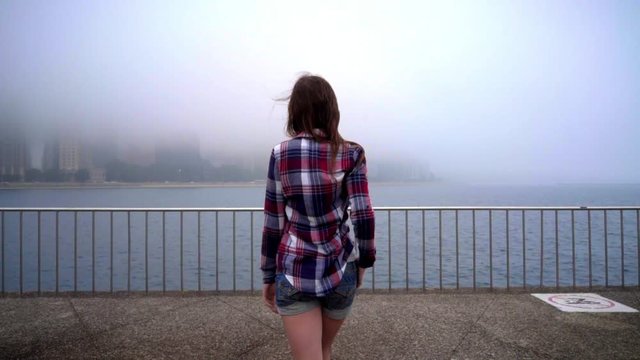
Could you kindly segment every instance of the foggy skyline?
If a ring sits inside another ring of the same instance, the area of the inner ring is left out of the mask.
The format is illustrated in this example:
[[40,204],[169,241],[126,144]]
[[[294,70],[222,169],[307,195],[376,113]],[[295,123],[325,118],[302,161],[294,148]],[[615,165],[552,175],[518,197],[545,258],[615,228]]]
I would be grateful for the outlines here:
[[286,103],[273,101],[287,94],[299,74],[306,71],[325,77],[334,87],[341,110],[340,130],[345,138],[361,143],[366,149],[370,164],[400,157],[424,164],[441,179],[477,182],[640,182],[640,37],[640,2],[556,2],[552,1],[360,2],[307,4],[291,1],[265,2],[164,2],[2,1],[0,11],[0,126],[11,120],[24,123],[31,141],[42,144],[61,127],[73,129],[91,142],[113,137],[124,144],[147,142],[178,132],[197,132],[202,156],[218,155],[225,158],[265,158],[265,164],[272,146],[285,138]]

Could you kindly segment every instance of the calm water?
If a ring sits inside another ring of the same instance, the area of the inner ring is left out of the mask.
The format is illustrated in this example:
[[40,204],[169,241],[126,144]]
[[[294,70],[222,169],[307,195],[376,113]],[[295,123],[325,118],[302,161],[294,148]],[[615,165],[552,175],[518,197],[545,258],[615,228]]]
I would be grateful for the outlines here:
[[[484,205],[553,206],[640,205],[640,184],[626,185],[544,185],[538,186],[516,185],[482,185],[428,183],[424,184],[391,185],[370,184],[374,206],[471,206]],[[263,206],[264,184],[254,186],[202,188],[118,188],[96,189],[40,189],[0,190],[0,207],[230,207]]]
[[[260,286],[259,260],[262,213],[236,213],[234,229],[232,213],[184,213],[182,217],[177,212],[137,212],[95,213],[95,220],[90,212],[58,213],[57,229],[55,212],[41,213],[39,239],[37,213],[23,214],[22,237],[23,291],[37,290],[38,280],[38,254],[40,254],[40,285],[42,290],[73,290],[74,285],[80,290],[124,290],[128,287],[135,290],[190,289],[246,289]],[[505,211],[493,211],[489,229],[489,212],[477,211],[476,216],[476,285],[481,286],[509,286],[534,285],[555,285],[557,275],[560,285],[572,285],[574,272],[573,253],[575,248],[575,276],[577,285],[587,285],[589,280],[589,245],[587,212],[577,211],[574,216],[575,229],[571,231],[571,211],[547,212],[532,211],[524,213],[524,238],[521,212],[509,212],[508,229]],[[375,274],[375,288],[412,286],[442,287],[473,286],[473,214],[468,211],[459,211],[456,242],[456,215],[453,211],[420,213],[395,211],[390,214],[383,212],[376,213],[378,257]],[[640,185],[572,185],[538,186],[471,185],[434,183],[430,184],[391,185],[371,184],[371,194],[375,206],[459,206],[500,205],[559,206],[640,205]],[[264,188],[258,185],[241,187],[184,188],[58,189],[0,190],[0,207],[261,207]],[[637,211],[609,211],[607,215],[607,238],[603,212],[593,212],[591,222],[592,282],[597,285],[621,283],[624,268],[625,283],[630,286],[638,282]],[[4,217],[3,281],[6,291],[17,291],[19,286],[20,250],[18,212],[5,212]],[[371,286],[373,280],[370,274],[365,286]],[[507,276],[507,253],[510,272]],[[624,258],[621,246],[624,239]]]

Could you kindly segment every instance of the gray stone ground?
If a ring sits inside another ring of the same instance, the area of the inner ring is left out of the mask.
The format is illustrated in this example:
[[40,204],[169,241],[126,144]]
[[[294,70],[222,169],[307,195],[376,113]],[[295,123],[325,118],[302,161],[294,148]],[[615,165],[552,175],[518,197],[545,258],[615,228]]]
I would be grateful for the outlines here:
[[[289,359],[290,355],[279,317],[269,312],[256,295],[120,295],[60,297],[0,297],[0,357],[10,359],[165,359]],[[640,313],[567,313],[559,311],[526,293],[434,293],[359,294],[351,316],[343,328],[334,346],[334,359],[635,359],[640,359]],[[636,290],[597,291],[602,295],[640,310],[640,291]]]

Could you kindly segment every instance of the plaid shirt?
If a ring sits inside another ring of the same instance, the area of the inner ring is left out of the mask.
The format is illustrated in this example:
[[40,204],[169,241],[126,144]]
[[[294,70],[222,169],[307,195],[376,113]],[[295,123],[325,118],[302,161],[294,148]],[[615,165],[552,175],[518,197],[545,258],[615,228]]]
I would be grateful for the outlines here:
[[[264,209],[265,219],[263,232],[261,266],[264,284],[274,283],[276,272],[282,272],[293,286],[304,294],[319,296],[324,296],[340,283],[347,262],[358,258],[358,266],[363,268],[372,267],[375,260],[374,215],[368,192],[366,162],[362,161],[355,167],[360,156],[364,155],[361,147],[349,144],[340,147],[335,160],[333,175],[328,171],[331,160],[331,144],[316,142],[311,135],[303,133],[274,147],[270,159]],[[349,227],[346,222],[349,216],[347,209],[350,204],[352,209],[350,213],[356,239],[355,244],[349,235]]]

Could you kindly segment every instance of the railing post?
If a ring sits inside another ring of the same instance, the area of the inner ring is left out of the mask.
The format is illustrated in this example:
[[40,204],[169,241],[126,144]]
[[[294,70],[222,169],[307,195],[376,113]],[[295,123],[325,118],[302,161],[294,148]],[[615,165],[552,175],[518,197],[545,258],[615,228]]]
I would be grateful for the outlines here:
[[144,225],[145,247],[145,252],[144,250],[145,256],[145,293],[149,294],[148,293],[148,281],[149,277],[148,272],[148,215],[149,211],[148,210],[144,212],[145,216],[144,221]]
[[408,210],[405,210],[404,215],[405,213],[405,290],[408,291],[409,287],[409,258],[408,254],[409,240],[409,236],[408,215]]
[[540,209],[540,286],[541,289],[544,285],[544,211]]
[[507,277],[506,275],[507,285],[507,289],[510,289],[510,244],[509,223],[509,209],[505,210],[506,226],[506,267],[507,273],[506,271]]
[[525,221],[525,210],[522,210],[521,217],[522,217],[521,222],[522,222],[521,226],[522,230],[522,253],[523,273],[523,288],[526,289],[526,242]]
[[623,288],[625,287],[625,283],[624,264],[624,225],[623,212],[624,211],[620,210],[620,223],[621,245],[621,284]]
[[422,273],[423,271],[422,278],[422,286],[424,292],[426,289],[426,248],[425,215],[425,211],[423,210],[421,211],[422,229]]
[[23,228],[23,211],[19,211],[19,226],[18,230],[19,248],[19,294],[22,295],[23,291]]
[[[4,295],[4,276],[5,264],[4,266],[5,260],[4,238],[4,229],[5,215],[5,211],[3,211],[2,214],[2,220],[2,224],[0,227],[0,245],[2,253],[2,295]],[[639,269],[638,274],[640,274],[640,270]]]
[[456,256],[456,289],[459,289],[459,233],[458,210],[455,210],[455,234]]
[[443,275],[442,266],[442,210],[438,210],[438,217],[439,225],[438,229],[439,245],[439,287],[441,291],[443,288],[443,284],[442,279]]
[[95,211],[92,211],[92,264],[92,294],[95,294],[95,270],[96,266],[95,265],[96,261],[95,240],[96,231],[95,228]]
[[198,290],[200,293],[201,289],[201,213],[199,210],[197,213],[197,240],[198,268]]
[[183,278],[183,272],[184,274],[183,267],[183,219],[184,211],[180,210],[182,211],[179,211],[180,217],[179,231],[180,241],[180,291],[182,292],[184,291]]
[[162,254],[163,258],[162,267],[162,289],[163,293],[166,292],[166,264],[165,266],[166,260],[166,241],[165,237],[166,227],[166,215],[165,211],[162,211]]
[[41,295],[41,211],[37,211],[37,232],[38,250],[37,248],[38,263],[37,270],[38,268],[37,281],[37,291],[38,295]]
[[234,211],[236,210],[232,211],[232,242],[233,240],[232,247],[232,263],[233,263],[232,267],[233,281],[233,289],[234,293],[236,290],[236,211]]
[[489,259],[490,267],[489,265],[490,271],[490,289],[493,290],[493,249],[492,232],[493,234],[492,227],[492,217],[493,211],[489,209]]
[[55,254],[56,252],[56,257],[55,262],[56,266],[55,275],[56,273],[55,280],[55,291],[56,295],[58,294],[59,290],[59,213],[57,210],[55,213],[55,231],[56,235],[55,240],[56,249]]
[[608,273],[608,223],[607,210],[604,210],[604,238],[605,266],[605,287],[608,287],[608,282],[609,278]]
[[556,259],[555,263],[556,267],[556,288],[559,288],[559,269],[560,271],[559,262],[559,247],[558,226],[558,210],[555,210],[555,255]]
[[576,286],[576,264],[575,243],[575,211],[571,209],[571,218],[572,240],[572,281],[573,287],[575,290]]
[[113,261],[114,255],[114,218],[113,220],[114,211],[110,211],[110,228],[111,226],[110,235],[110,293],[113,293],[113,287],[114,259]]
[[473,251],[473,290],[476,290],[476,272],[477,268],[476,263],[476,211],[472,209],[472,223]]
[[591,210],[587,210],[588,218],[588,252],[589,264],[588,268],[589,278],[589,287],[591,290],[592,286],[592,235],[591,214]]
[[391,291],[392,284],[391,273],[391,212],[390,210],[387,212],[388,216],[388,267],[388,291]]
[[254,212],[250,210],[250,283],[251,291],[253,294],[254,290],[254,244],[253,240],[254,236]]
[[131,240],[132,242],[131,235],[131,211],[127,211],[127,238],[128,248],[127,255],[128,253],[127,274],[127,292],[130,293],[131,291]]
[[77,291],[77,244],[78,222],[78,211],[75,211],[74,214],[74,293],[78,292]]
[[216,281],[216,291],[219,291],[219,219],[219,211],[215,211],[215,226],[216,230],[215,235],[215,253],[216,253],[215,257],[216,261],[215,267],[216,275],[215,277]]

